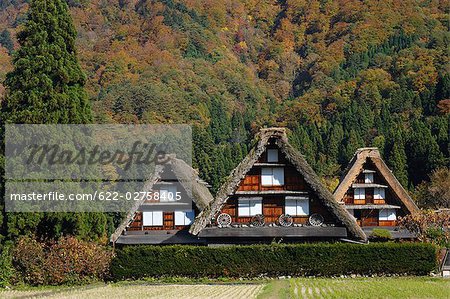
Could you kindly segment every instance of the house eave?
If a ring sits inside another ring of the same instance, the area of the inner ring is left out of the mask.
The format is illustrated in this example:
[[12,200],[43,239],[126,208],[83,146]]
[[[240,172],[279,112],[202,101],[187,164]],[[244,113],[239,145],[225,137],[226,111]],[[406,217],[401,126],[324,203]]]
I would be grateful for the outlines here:
[[226,237],[237,238],[274,238],[278,237],[289,238],[313,238],[317,237],[336,238],[346,238],[348,235],[346,227],[321,227],[305,226],[303,227],[249,227],[229,228],[207,227],[202,230],[199,234],[199,237],[206,238],[222,238]]

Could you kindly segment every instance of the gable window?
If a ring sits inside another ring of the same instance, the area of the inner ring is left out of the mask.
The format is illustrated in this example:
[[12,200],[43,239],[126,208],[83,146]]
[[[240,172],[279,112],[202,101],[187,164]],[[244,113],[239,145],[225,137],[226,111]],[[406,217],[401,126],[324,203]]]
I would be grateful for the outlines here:
[[148,212],[143,212],[143,226],[162,226],[163,224],[163,212],[161,211],[150,211]]
[[284,185],[284,168],[262,168],[261,171],[261,184],[264,186],[280,186]]
[[358,199],[361,200],[365,199],[365,188],[355,188],[354,191],[354,199]]
[[238,201],[238,216],[254,216],[258,214],[262,214],[262,198],[246,199],[239,198]]
[[372,173],[365,173],[365,180],[364,182],[368,184],[373,183],[374,183],[374,174]]
[[285,214],[288,214],[292,216],[305,216],[309,215],[309,198],[307,197],[295,197],[287,196],[285,200]]
[[379,213],[379,220],[393,221],[396,220],[396,210],[394,209],[381,209]]
[[175,225],[190,225],[193,221],[195,215],[193,210],[189,210],[191,211],[176,211],[174,212],[175,216]]
[[267,152],[267,162],[278,162],[279,158],[278,160],[278,149],[268,149]]
[[374,188],[374,199],[385,199],[385,189],[383,188]]
[[162,186],[160,189],[160,193],[159,195],[160,201],[165,202],[169,202],[176,201],[177,197],[176,195],[177,193],[177,186],[173,185],[169,185],[165,186]]

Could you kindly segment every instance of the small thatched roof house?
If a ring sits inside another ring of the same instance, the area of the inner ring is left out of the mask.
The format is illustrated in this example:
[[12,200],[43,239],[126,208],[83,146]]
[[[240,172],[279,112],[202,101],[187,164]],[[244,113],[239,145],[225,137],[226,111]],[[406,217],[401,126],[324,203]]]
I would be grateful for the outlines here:
[[370,232],[371,228],[379,226],[386,228],[394,228],[397,224],[397,217],[417,212],[418,208],[415,203],[408,194],[382,159],[378,148],[361,148],[356,151],[344,173],[339,184],[334,193],[336,200],[344,204],[349,212],[356,218],[359,225],[366,228],[365,231]]
[[256,137],[256,144],[245,158],[233,171],[219,190],[214,200],[199,215],[190,229],[191,233],[210,240],[224,239],[241,240],[255,240],[281,238],[295,240],[299,240],[307,238],[324,239],[334,238],[339,239],[351,238],[355,240],[367,240],[365,235],[354,219],[323,185],[318,177],[302,155],[289,144],[285,128],[268,128],[260,130]]
[[188,233],[188,229],[196,215],[206,207],[214,199],[209,191],[207,183],[200,179],[196,170],[182,160],[178,159],[174,156],[168,155],[166,163],[155,165],[155,171],[152,177],[146,182],[142,191],[147,192],[159,193],[158,198],[163,194],[171,195],[167,198],[174,199],[179,195],[182,200],[178,203],[169,199],[163,206],[159,200],[150,202],[145,200],[137,201],[127,214],[124,220],[111,236],[110,241],[114,244],[164,244],[187,243],[198,243],[200,240]]

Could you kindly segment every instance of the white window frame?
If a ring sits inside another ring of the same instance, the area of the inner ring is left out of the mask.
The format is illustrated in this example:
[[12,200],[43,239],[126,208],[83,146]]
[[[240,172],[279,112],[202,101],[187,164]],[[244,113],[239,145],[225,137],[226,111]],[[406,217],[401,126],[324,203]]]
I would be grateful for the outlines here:
[[384,200],[386,198],[385,193],[385,188],[380,188],[376,187],[375,189],[374,187],[374,199],[380,200]]
[[258,214],[262,214],[262,198],[250,198],[252,199],[246,198],[239,198],[238,201],[238,217],[247,217],[254,216]]
[[383,209],[379,211],[379,220],[382,221],[393,221],[397,219],[396,214],[396,210],[394,209]]
[[195,217],[194,211],[192,210],[188,210],[190,211],[175,211],[174,213],[175,225],[180,226],[190,225],[193,221]]
[[161,187],[159,191],[159,201],[162,202],[175,202],[177,197],[176,198],[177,192],[177,186],[175,185],[166,185]]
[[284,184],[284,168],[282,167],[265,167],[261,168],[261,185],[264,186],[283,186]]
[[370,184],[374,183],[374,173],[365,173],[364,183]]
[[285,214],[288,214],[292,216],[308,216],[310,212],[309,202],[309,198],[307,197],[293,197],[287,196],[285,199]]
[[365,199],[365,188],[355,188],[354,191],[354,199],[357,200],[361,200]]
[[143,221],[143,226],[163,226],[163,212],[161,211],[145,211],[142,213]]
[[279,153],[278,149],[267,149],[267,162],[278,162],[279,160]]

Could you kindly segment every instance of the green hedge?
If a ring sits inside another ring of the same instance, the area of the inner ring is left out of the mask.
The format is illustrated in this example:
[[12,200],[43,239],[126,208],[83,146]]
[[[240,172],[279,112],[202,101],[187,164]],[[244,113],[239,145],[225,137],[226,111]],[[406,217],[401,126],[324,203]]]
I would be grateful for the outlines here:
[[229,246],[221,247],[181,246],[130,246],[117,250],[116,255],[112,262],[111,269],[112,278],[117,280],[132,278],[172,276],[205,277],[256,277],[260,275],[274,276],[283,275],[319,275],[326,276],[346,274],[401,274],[424,275],[437,268],[437,248],[430,244],[416,243],[380,243],[365,245],[342,243],[333,244],[323,243],[316,244]]

